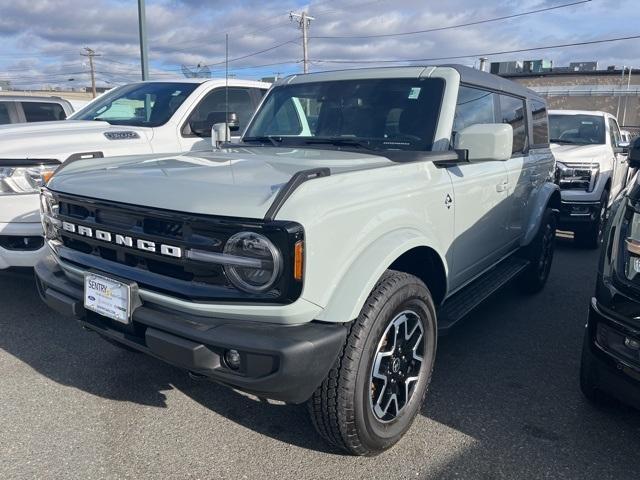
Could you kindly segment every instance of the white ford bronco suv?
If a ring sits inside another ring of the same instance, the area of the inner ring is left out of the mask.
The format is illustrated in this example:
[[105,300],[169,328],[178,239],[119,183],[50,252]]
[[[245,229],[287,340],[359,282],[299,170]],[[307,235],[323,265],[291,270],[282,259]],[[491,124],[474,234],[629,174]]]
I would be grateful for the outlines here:
[[420,410],[434,364],[438,332],[445,332],[503,284],[514,278],[529,293],[543,288],[552,262],[559,187],[553,182],[554,160],[549,148],[546,105],[534,92],[490,74],[457,65],[354,70],[296,75],[279,81],[265,97],[240,142],[211,152],[77,161],[56,172],[41,195],[43,225],[52,255],[36,265],[38,288],[44,302],[112,342],[152,355],[196,374],[263,397],[294,403],[307,402],[314,424],[325,439],[352,454],[373,455],[397,443]]
[[629,142],[623,139],[616,118],[610,114],[598,111],[552,110],[549,114],[549,127],[553,153],[557,162],[557,182],[560,186],[562,201],[558,228],[574,232],[576,242],[586,247],[596,248],[600,245],[603,228],[609,206],[627,183],[628,173],[627,157]]
[[0,126],[0,269],[11,267],[32,267],[46,253],[38,211],[38,190],[45,180],[61,163],[86,158],[98,158],[129,154],[144,154],[211,149],[210,136],[212,124],[225,121],[227,112],[234,121],[229,128],[238,135],[248,122],[270,84],[261,82],[230,79],[227,90],[225,80],[184,79],[177,81],[152,81],[135,83],[116,88],[100,97],[64,121],[56,121]]

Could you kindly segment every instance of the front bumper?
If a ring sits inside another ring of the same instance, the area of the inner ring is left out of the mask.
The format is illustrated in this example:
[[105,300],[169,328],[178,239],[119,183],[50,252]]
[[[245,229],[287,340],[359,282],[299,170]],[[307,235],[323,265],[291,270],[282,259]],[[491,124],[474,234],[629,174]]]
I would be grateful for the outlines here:
[[[82,287],[69,280],[53,258],[48,257],[37,264],[35,269],[39,292],[43,300],[52,308],[62,314],[75,317],[81,325],[110,339],[202,376],[259,396],[294,403],[301,403],[307,400],[321,383],[338,356],[346,337],[347,327],[343,324],[312,322],[300,325],[288,325],[260,322],[200,317],[145,303],[133,311],[131,325],[122,325],[84,309]],[[229,368],[224,361],[224,353],[230,349],[238,350],[241,357],[241,368],[236,371]]]
[[[635,407],[640,409],[640,351],[626,347],[625,340],[640,342],[640,329],[631,325],[620,315],[603,307],[594,297],[591,302],[587,327],[586,357],[598,388]],[[637,310],[640,315],[640,303]]]
[[44,240],[42,236],[42,225],[39,223],[25,223],[14,222],[10,223],[0,223],[0,270],[12,267],[34,267],[37,262],[46,257],[48,250],[44,244]]
[[596,222],[600,214],[600,202],[583,201],[566,201],[562,200],[561,205],[558,229],[563,230],[568,230],[572,231],[582,228],[587,228]]
[[12,267],[34,267],[36,263],[48,254],[48,250],[44,245],[42,227],[40,222],[39,203],[39,196],[35,194],[27,194],[23,195],[0,195],[0,270]]

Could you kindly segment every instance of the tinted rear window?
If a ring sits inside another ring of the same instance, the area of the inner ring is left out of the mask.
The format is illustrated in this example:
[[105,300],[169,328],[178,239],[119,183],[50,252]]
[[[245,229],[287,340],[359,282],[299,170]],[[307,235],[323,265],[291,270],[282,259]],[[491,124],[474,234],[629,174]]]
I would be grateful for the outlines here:
[[61,105],[56,103],[38,102],[22,102],[22,106],[27,122],[32,122],[53,121],[66,119],[66,115]]

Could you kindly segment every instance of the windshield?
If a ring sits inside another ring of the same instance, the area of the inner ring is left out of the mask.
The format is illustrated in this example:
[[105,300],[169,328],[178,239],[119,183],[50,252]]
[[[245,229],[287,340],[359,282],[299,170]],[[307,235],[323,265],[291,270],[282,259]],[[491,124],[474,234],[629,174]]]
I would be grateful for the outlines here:
[[603,116],[582,114],[578,115],[562,114],[551,114],[549,118],[550,141],[554,143],[586,145],[589,144],[605,144],[605,124]]
[[271,91],[243,137],[244,142],[258,142],[276,145],[326,145],[330,148],[360,148],[392,150],[411,150],[422,151],[432,149],[444,86],[443,79],[413,79],[375,79],[332,81],[278,86]]
[[94,120],[105,121],[113,125],[156,127],[165,124],[184,101],[200,84],[194,83],[184,83],[149,82],[126,85],[115,89],[105,94],[71,117],[74,120]]

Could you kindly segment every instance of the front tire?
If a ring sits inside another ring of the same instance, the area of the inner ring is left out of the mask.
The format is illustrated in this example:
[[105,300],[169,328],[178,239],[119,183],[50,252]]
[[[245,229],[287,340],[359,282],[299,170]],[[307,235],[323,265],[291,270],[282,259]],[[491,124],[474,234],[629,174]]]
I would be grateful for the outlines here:
[[588,227],[574,232],[574,237],[577,244],[583,248],[594,249],[599,248],[602,242],[603,232],[607,217],[608,210],[609,190],[605,189],[600,199],[598,216]]
[[603,392],[598,383],[593,354],[590,348],[589,332],[585,331],[582,351],[580,371],[580,387],[583,394],[590,402],[597,406],[606,406],[612,402],[612,398],[604,392]]
[[409,428],[420,409],[430,380],[436,353],[437,337],[435,308],[429,291],[422,281],[413,275],[389,270],[382,277],[369,296],[359,316],[353,323],[340,356],[334,366],[308,403],[311,418],[319,434],[331,444],[354,455],[375,455],[396,444]]

